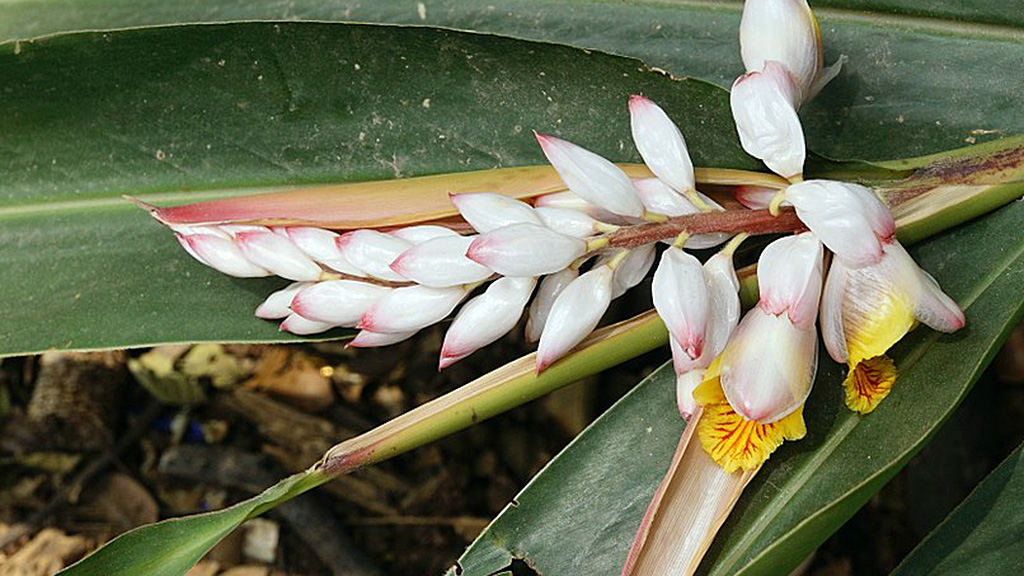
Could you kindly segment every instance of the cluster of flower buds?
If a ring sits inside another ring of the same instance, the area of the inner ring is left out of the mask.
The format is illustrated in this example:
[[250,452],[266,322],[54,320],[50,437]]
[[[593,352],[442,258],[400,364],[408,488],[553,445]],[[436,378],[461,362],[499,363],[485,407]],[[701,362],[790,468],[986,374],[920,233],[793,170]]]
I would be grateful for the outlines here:
[[[488,191],[452,194],[451,202],[475,233],[466,235],[443,225],[425,224],[386,230],[359,229],[342,233],[312,227],[239,225],[173,226],[180,244],[197,260],[226,274],[239,277],[280,276],[295,283],[269,296],[256,312],[258,318],[282,320],[281,329],[298,334],[313,334],[342,326],[361,330],[349,345],[358,347],[390,345],[446,318],[471,294],[479,292],[459,309],[444,338],[439,365],[443,369],[512,331],[527,310],[526,339],[538,342],[537,367],[541,371],[567,353],[594,330],[612,300],[643,281],[656,259],[655,243],[624,249],[608,246],[607,234],[625,226],[723,208],[696,190],[694,172],[682,134],[661,108],[643,96],[633,96],[629,103],[635,142],[654,177],[634,180],[612,162],[577,145],[552,136],[536,134],[540,147],[569,190],[540,196],[529,203]],[[708,274],[729,286],[734,301],[728,305],[734,318],[738,313],[737,284],[730,257],[709,263]],[[683,254],[681,247],[707,248],[727,241],[728,234],[712,233],[688,237],[665,254]],[[717,344],[702,355],[699,342],[686,348],[693,366],[706,367]],[[678,275],[672,262],[660,267]],[[674,297],[683,303],[685,292]]]
[[[918,322],[948,333],[965,325],[963,313],[896,241],[894,217],[871,189],[851,183],[803,179],[805,147],[797,109],[839,71],[840,63],[823,70],[820,32],[805,0],[746,0],[741,27],[742,57],[748,71],[732,86],[731,105],[743,148],[792,184],[782,190],[739,187],[735,196],[745,207],[774,213],[789,205],[808,231],[776,240],[763,249],[758,265],[759,303],[742,318],[733,255],[746,233],[681,233],[616,244],[610,239],[625,228],[651,227],[672,218],[724,210],[697,190],[694,170],[683,135],[663,109],[642,95],[628,101],[633,140],[652,177],[633,179],[616,164],[573,143],[549,135],[535,134],[540,147],[568,190],[534,197],[530,203],[487,191],[453,194],[450,200],[474,235],[433,223],[384,230],[360,229],[341,233],[312,227],[235,225],[173,227],[183,248],[199,261],[229,275],[243,277],[278,275],[295,283],[269,296],[255,313],[261,318],[282,320],[281,329],[308,335],[341,326],[360,329],[350,346],[381,346],[398,342],[449,316],[466,299],[446,332],[438,366],[443,369],[513,330],[526,310],[526,339],[539,342],[535,365],[540,372],[565,355],[593,331],[613,300],[641,282],[658,259],[652,285],[654,306],[667,327],[676,376],[678,409],[685,418],[702,411],[697,431],[704,447],[727,471],[757,468],[783,440],[803,436],[802,408],[811,390],[817,366],[817,323],[819,316],[827,350],[836,361],[848,363],[847,405],[869,413],[890,390],[896,373],[885,352]],[[684,249],[706,249],[726,245],[703,263]],[[658,241],[668,244],[658,257]]]

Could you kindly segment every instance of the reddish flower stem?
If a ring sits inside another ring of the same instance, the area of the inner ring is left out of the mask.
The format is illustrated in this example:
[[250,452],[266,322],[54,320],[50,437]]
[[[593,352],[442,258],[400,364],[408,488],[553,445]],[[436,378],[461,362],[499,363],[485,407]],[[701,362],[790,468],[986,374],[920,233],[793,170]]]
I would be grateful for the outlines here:
[[701,234],[717,232],[735,233],[744,232],[752,235],[795,232],[805,228],[793,209],[788,207],[782,209],[779,216],[772,216],[768,210],[734,210],[709,212],[673,218],[663,223],[640,224],[621,228],[607,235],[610,247],[631,249],[658,241],[673,239],[683,232],[691,234]]

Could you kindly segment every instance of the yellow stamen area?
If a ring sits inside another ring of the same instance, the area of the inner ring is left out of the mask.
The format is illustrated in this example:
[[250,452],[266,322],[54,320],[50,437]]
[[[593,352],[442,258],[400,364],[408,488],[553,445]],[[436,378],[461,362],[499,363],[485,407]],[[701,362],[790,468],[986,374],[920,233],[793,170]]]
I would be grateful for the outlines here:
[[864,360],[852,367],[844,383],[846,404],[850,409],[863,414],[872,412],[890,392],[892,387],[896,380],[897,374],[893,361],[885,355],[880,355]]
[[847,333],[848,361],[851,366],[856,366],[863,361],[882,355],[909,332],[916,323],[913,306],[907,298],[893,290],[870,302],[870,312],[857,318],[846,317]]
[[705,380],[694,392],[694,398],[705,407],[697,425],[697,434],[703,448],[728,474],[740,469],[753,470],[762,465],[774,451],[786,440],[796,440],[805,437],[806,429],[802,414],[803,406],[781,420],[768,424],[762,424],[744,418],[735,412],[727,401],[719,381],[717,368],[713,366],[707,372],[713,376]]

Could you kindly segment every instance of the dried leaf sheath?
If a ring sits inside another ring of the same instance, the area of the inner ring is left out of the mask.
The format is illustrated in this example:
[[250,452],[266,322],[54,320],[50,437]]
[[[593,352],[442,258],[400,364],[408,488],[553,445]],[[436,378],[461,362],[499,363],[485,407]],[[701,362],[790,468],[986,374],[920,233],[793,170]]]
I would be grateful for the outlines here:
[[641,523],[622,571],[622,576],[652,576],[693,574],[717,532],[757,470],[744,471],[728,474],[708,456],[693,436],[702,411],[698,408],[683,432],[667,473],[659,485]]
[[[334,229],[383,228],[458,216],[458,212],[449,199],[449,194],[482,191],[495,192],[522,199],[567,190],[564,184],[551,166],[530,166],[428,176],[403,179],[341,184],[247,196],[169,207],[156,207],[144,202],[135,201],[165,224],[178,225],[241,223],[257,223],[267,225],[302,225]],[[715,185],[755,184],[780,188],[785,183],[776,176],[739,170],[698,168],[695,172],[699,183]],[[652,175],[645,166],[630,164],[619,166],[632,178],[646,178]]]

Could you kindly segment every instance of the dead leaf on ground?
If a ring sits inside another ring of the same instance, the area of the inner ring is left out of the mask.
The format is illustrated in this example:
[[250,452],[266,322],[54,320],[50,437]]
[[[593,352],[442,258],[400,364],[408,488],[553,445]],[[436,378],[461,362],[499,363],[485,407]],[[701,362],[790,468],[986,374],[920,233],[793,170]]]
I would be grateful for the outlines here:
[[80,536],[69,536],[56,529],[46,528],[25,544],[8,556],[0,552],[0,576],[49,576],[83,557],[91,547],[91,543],[85,538]]

